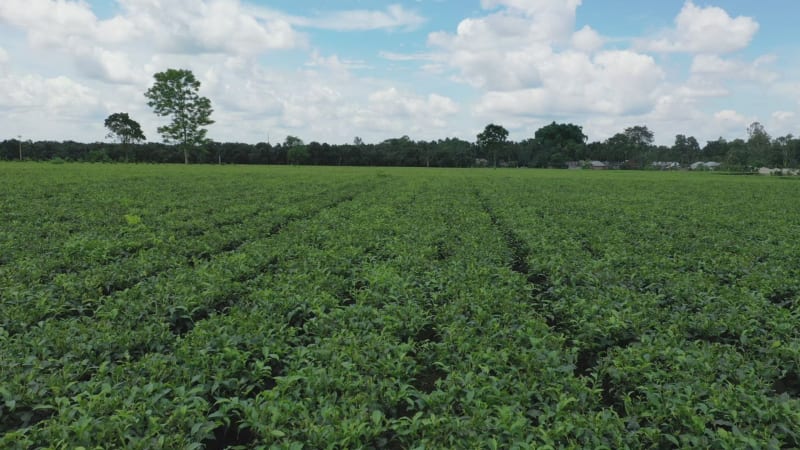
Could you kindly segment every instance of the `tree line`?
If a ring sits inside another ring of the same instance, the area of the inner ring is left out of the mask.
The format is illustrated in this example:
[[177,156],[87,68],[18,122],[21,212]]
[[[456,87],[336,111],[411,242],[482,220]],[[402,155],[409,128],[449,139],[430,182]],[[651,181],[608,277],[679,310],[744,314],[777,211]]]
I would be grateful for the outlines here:
[[90,143],[41,141],[35,142],[10,139],[0,142],[0,160],[13,159],[100,162],[270,164],[380,166],[469,167],[481,166],[506,167],[563,168],[589,161],[611,162],[613,167],[633,169],[686,167],[696,161],[714,161],[731,170],[750,170],[759,167],[797,168],[800,164],[800,140],[791,135],[772,138],[761,123],[755,122],[747,128],[747,139],[727,140],[721,137],[702,146],[694,137],[679,134],[671,146],[655,145],[653,132],[642,125],[627,128],[606,140],[589,143],[580,126],[569,123],[552,123],[537,130],[533,137],[516,142],[508,140],[508,131],[500,125],[490,124],[471,142],[456,138],[416,141],[407,136],[388,139],[376,144],[366,144],[358,136],[349,144],[306,143],[298,136],[288,136],[280,143],[262,142],[255,144],[229,142],[221,143],[208,139],[206,126],[213,124],[211,102],[198,94],[200,83],[189,70],[169,69],[154,75],[155,83],[144,94],[157,116],[171,117],[171,122],[158,128],[164,143],[147,142],[138,122],[123,112],[112,114],[103,122],[113,143]]

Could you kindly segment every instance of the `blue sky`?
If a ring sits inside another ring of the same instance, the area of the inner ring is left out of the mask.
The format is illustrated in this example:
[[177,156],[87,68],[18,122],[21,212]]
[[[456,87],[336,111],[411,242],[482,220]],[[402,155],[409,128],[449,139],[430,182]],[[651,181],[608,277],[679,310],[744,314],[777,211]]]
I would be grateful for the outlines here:
[[0,13],[0,139],[11,138],[95,141],[106,139],[102,120],[113,112],[127,112],[141,123],[149,140],[161,140],[155,130],[164,120],[150,112],[143,96],[155,72],[171,67],[192,69],[215,108],[209,136],[219,141],[278,141],[290,133],[307,141],[342,143],[359,136],[369,143],[408,134],[413,140],[458,137],[472,141],[487,123],[498,123],[509,129],[513,140],[527,139],[540,127],[554,121],[579,124],[592,140],[602,140],[632,125],[648,125],[655,133],[657,143],[671,144],[676,134],[692,135],[701,140],[744,137],[748,124],[759,120],[773,136],[800,135],[800,43],[793,22],[800,14],[800,2],[789,0],[664,0],[649,2],[626,0],[439,0],[390,1],[214,0],[1,0]]

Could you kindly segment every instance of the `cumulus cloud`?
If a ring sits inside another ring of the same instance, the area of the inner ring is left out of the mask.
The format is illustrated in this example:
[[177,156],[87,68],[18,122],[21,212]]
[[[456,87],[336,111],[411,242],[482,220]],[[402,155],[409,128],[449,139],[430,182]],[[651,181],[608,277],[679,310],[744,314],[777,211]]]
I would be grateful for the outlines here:
[[430,94],[427,98],[407,93],[402,93],[394,87],[372,93],[369,97],[369,101],[373,110],[392,117],[417,117],[421,115],[426,115],[434,118],[438,118],[454,114],[458,111],[458,107],[452,99],[436,94]]
[[155,42],[160,50],[178,53],[215,53],[254,54],[270,50],[295,48],[306,44],[305,36],[299,33],[286,21],[280,18],[258,19],[248,12],[239,0],[172,0],[167,3],[156,0],[119,0],[125,18],[135,24],[135,27]]
[[461,110],[457,103],[448,97],[433,93],[426,96],[392,86],[375,91],[368,95],[366,104],[359,106],[351,112],[352,116],[348,121],[350,126],[359,129],[382,133],[388,137],[413,134],[416,139],[425,138],[442,138],[446,128],[451,125],[449,119]]
[[656,98],[656,91],[664,77],[663,71],[658,67],[652,57],[628,51],[604,51],[592,58],[583,53],[569,52],[554,55],[541,68],[543,82],[541,87],[508,92],[489,91],[483,98],[478,108],[479,112],[485,114],[542,115],[566,115],[578,113],[596,113],[624,115],[646,111],[654,105]]
[[129,33],[131,29],[123,24],[121,19],[110,21],[99,21],[86,3],[49,0],[4,0],[0,5],[0,21],[22,29],[26,30],[31,41],[39,45],[63,45],[65,41],[84,39],[107,42],[127,39],[131,36]]
[[640,48],[647,51],[664,52],[713,53],[730,53],[747,47],[759,29],[759,24],[753,18],[742,16],[732,18],[724,9],[712,6],[704,7],[699,7],[691,1],[687,1],[676,18],[674,28],[663,32],[658,36],[637,42]]
[[413,30],[425,23],[426,19],[417,13],[406,9],[401,5],[389,5],[385,11],[367,10],[353,10],[336,12],[323,16],[298,20],[298,25],[340,31],[372,30],[379,29],[398,29]]
[[89,88],[64,76],[49,78],[33,75],[18,76],[10,74],[0,77],[0,109],[11,112],[35,111],[43,116],[52,115],[64,115],[73,116],[82,114],[88,110],[94,111],[100,104],[99,100],[94,96]]
[[777,121],[782,122],[786,122],[793,121],[796,116],[796,113],[791,111],[776,111],[772,113],[772,118]]
[[777,73],[770,70],[766,67],[776,60],[773,56],[769,55],[759,58],[752,62],[723,58],[717,55],[702,54],[694,56],[691,67],[691,74],[712,77],[747,80],[768,83],[775,81],[778,77]]
[[575,31],[575,12],[581,1],[543,0],[485,0],[481,3],[486,9],[500,8],[483,17],[464,19],[454,33],[440,32],[430,34],[428,41],[434,52],[426,57],[436,63],[438,68],[444,67],[454,71],[454,78],[482,89],[484,93],[475,109],[476,114],[490,120],[499,116],[505,121],[520,117],[548,116],[593,113],[630,115],[646,111],[653,107],[657,98],[657,90],[666,76],[652,57],[629,50],[603,51],[605,40],[589,25]]
[[64,76],[48,78],[35,75],[0,75],[0,113],[4,117],[0,124],[0,136],[13,136],[22,135],[23,139],[46,140],[61,140],[93,141],[101,138],[105,134],[102,129],[102,102],[90,88]]
[[727,109],[716,112],[713,116],[714,121],[724,129],[727,131],[738,131],[746,129],[746,127],[756,120],[752,117],[747,117],[740,113],[734,110]]
[[312,28],[337,31],[365,31],[382,29],[412,31],[425,23],[427,19],[415,11],[407,9],[398,3],[387,6],[384,10],[361,9],[337,11],[333,11],[304,16],[290,15],[265,7],[249,6],[245,9],[255,17],[267,19],[280,19],[294,26],[305,28]]
[[111,82],[133,83],[142,81],[143,74],[137,73],[136,64],[129,60],[129,55],[156,51],[181,54],[213,53],[254,55],[268,50],[293,48],[304,45],[306,38],[281,19],[259,20],[245,12],[239,0],[173,0],[166,2],[155,0],[119,0],[121,14],[106,20],[98,19],[87,3],[56,0],[4,0],[0,5],[0,20],[24,31],[32,45],[38,48],[60,50],[70,55],[84,74]]
[[441,32],[431,33],[428,38],[429,45],[436,50],[436,63],[431,67],[437,71],[448,67],[457,71],[457,78],[473,86],[489,90],[507,91],[530,88],[541,84],[541,65],[554,58],[553,45],[571,39],[574,27],[575,11],[579,1],[532,0],[488,0],[481,3],[485,8],[502,7],[499,11],[493,12],[483,17],[466,19],[460,22],[455,33]]
[[562,41],[568,39],[574,28],[575,15],[577,7],[581,5],[582,0],[481,0],[481,4],[484,9],[490,9],[498,7],[504,7],[507,14],[514,15],[522,15],[530,20],[530,34],[538,40],[553,41]]
[[588,25],[586,25],[572,35],[572,47],[577,50],[588,53],[592,53],[602,48],[605,43],[605,39],[598,33]]

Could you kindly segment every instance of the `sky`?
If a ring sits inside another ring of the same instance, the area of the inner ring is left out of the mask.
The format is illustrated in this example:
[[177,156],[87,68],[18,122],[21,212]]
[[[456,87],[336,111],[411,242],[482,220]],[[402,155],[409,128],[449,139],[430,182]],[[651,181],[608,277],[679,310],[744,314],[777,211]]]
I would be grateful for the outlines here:
[[773,137],[800,133],[800,38],[796,26],[800,3],[796,0],[388,0],[0,0],[0,139],[107,141],[103,120],[112,113],[125,112],[140,123],[149,141],[162,141],[156,130],[169,120],[155,115],[143,97],[156,73],[171,68],[191,70],[201,83],[200,93],[210,99],[214,110],[208,136],[220,142],[282,142],[288,134],[308,142],[349,143],[357,136],[370,143],[406,135],[417,141],[457,137],[472,142],[489,122],[507,127],[511,141],[531,138],[537,129],[552,122],[580,124],[591,141],[601,141],[631,126],[644,125],[654,131],[656,144],[671,145],[677,133],[696,137],[702,146],[707,140],[745,138],[748,125],[759,120]]

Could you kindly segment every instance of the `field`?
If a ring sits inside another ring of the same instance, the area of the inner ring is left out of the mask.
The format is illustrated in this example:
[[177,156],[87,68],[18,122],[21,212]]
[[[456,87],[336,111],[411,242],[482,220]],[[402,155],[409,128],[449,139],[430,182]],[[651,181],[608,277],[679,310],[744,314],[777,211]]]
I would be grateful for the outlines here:
[[0,171],[0,448],[46,448],[221,449],[226,447],[292,449],[385,448],[389,449],[662,448],[800,448],[800,182],[789,179],[708,174],[570,171],[118,165],[2,163]]

